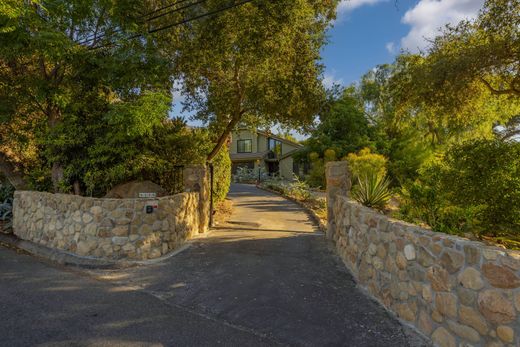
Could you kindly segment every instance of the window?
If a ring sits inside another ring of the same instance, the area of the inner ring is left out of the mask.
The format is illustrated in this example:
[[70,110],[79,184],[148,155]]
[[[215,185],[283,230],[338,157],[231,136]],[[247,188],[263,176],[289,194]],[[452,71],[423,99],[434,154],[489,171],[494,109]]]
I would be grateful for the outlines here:
[[268,141],[268,150],[270,150],[274,152],[275,154],[280,155],[282,154],[282,142],[272,138],[269,138]]
[[252,151],[252,140],[250,139],[246,139],[248,140],[238,140],[237,143],[237,152],[240,153],[251,153]]

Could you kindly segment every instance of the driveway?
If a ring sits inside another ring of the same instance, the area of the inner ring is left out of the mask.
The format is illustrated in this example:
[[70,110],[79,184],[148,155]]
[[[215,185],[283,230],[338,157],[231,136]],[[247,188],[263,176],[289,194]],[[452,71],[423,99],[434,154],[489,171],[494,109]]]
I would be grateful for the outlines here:
[[217,227],[209,238],[196,240],[187,250],[161,263],[122,270],[79,270],[57,267],[0,247],[0,334],[5,344],[23,346],[36,344],[61,345],[115,344],[126,345],[228,345],[232,346],[287,345],[321,346],[330,345],[359,346],[421,346],[426,344],[420,337],[406,328],[358,288],[344,266],[329,249],[323,236],[300,208],[290,201],[247,185],[233,185],[229,196],[236,207],[228,224]]

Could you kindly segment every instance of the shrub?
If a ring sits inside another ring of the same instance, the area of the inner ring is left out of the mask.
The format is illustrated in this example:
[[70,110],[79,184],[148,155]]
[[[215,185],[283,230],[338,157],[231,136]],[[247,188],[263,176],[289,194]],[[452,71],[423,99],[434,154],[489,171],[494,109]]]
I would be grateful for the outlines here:
[[306,182],[302,181],[295,175],[294,176],[294,181],[289,184],[287,188],[287,195],[297,200],[302,201],[306,201],[310,199],[311,195],[309,186]]
[[509,232],[520,233],[520,142],[505,142],[498,140],[477,140],[454,146],[448,151],[445,157],[446,169],[442,178],[442,186],[453,205],[466,209],[477,211],[483,229],[494,236]]
[[14,187],[6,181],[7,182],[4,182],[0,181],[0,203],[5,201],[8,199],[13,197],[14,191]]
[[256,182],[257,178],[258,180],[258,175],[256,174],[254,170],[244,166],[240,166],[239,168],[238,166],[235,176],[235,180],[239,183],[251,183]]
[[213,201],[216,203],[224,201],[229,191],[231,180],[231,167],[232,163],[229,154],[229,150],[227,146],[223,146],[213,161],[214,167],[214,178],[213,197]]
[[344,159],[348,161],[352,176],[355,182],[360,178],[364,179],[365,177],[372,176],[378,176],[383,177],[386,173],[386,169],[387,159],[382,155],[374,153],[373,154],[369,148],[365,148],[356,153],[351,153]]
[[520,143],[495,140],[476,140],[451,146],[443,156],[424,165],[419,171],[419,179],[403,188],[403,204],[400,212],[404,218],[412,221],[421,220],[429,224],[434,230],[451,233],[471,232],[477,235],[497,236],[506,235],[518,235],[520,228]]
[[8,228],[12,227],[12,208],[14,188],[9,183],[5,182],[3,184],[0,180],[0,232],[7,230]]
[[361,178],[357,177],[358,182],[352,191],[352,197],[360,203],[368,207],[372,207],[378,209],[384,209],[391,197],[389,186],[389,181],[387,177],[379,175],[373,172],[371,172]]
[[325,165],[322,159],[320,159],[319,154],[315,152],[309,153],[309,158],[311,163],[311,167],[308,176],[305,178],[308,184],[313,187],[321,188],[325,188],[326,184],[325,175]]

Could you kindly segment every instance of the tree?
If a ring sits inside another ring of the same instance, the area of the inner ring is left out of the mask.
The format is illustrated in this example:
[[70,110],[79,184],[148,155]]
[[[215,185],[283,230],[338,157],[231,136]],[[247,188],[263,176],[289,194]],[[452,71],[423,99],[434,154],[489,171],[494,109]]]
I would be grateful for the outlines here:
[[316,152],[322,155],[328,149],[333,149],[340,159],[349,153],[355,152],[365,147],[369,147],[373,144],[371,140],[371,127],[368,120],[365,116],[362,106],[359,102],[353,95],[353,89],[349,88],[344,91],[340,98],[333,102],[331,106],[320,115],[320,122],[312,132],[310,138],[305,141],[306,148],[305,153]]
[[[147,13],[155,8],[157,1],[74,0],[46,0],[36,1],[5,1],[0,8],[0,21],[3,25],[0,40],[0,120],[3,124],[0,134],[0,151],[12,162],[28,170],[40,165],[42,170],[51,167],[54,192],[58,191],[65,174],[60,137],[63,125],[81,119],[86,122],[90,121],[109,111],[113,103],[135,102],[148,91],[161,92],[168,95],[171,88],[171,67],[164,40],[145,34],[151,25],[159,25],[164,19],[144,25],[143,18],[135,13]],[[80,140],[87,134],[77,133],[75,143],[80,146]],[[140,39],[127,39],[133,35],[140,35]]]
[[420,55],[405,54],[397,60],[398,69],[394,74],[394,81],[392,85],[401,108],[427,110],[432,114],[428,118],[436,129],[445,128],[452,132],[463,128],[474,127],[473,131],[485,128],[486,136],[490,136],[492,125],[497,122],[504,123],[520,112],[520,58],[517,51],[520,46],[520,2],[516,0],[487,0],[475,21],[463,21],[455,26],[447,26],[441,35],[436,38],[427,52]]
[[[235,126],[241,121],[250,125],[269,125],[279,123],[293,128],[312,123],[322,104],[324,92],[320,78],[323,68],[319,63],[321,46],[325,43],[325,31],[334,17],[337,0],[320,1],[310,0],[297,0],[288,2],[252,2],[210,20],[200,20],[181,35],[182,46],[176,56],[178,78],[182,80],[182,91],[187,97],[186,108],[197,111],[197,118],[211,124],[217,136],[216,145],[208,156],[209,162],[213,159]],[[203,5],[206,11],[217,7],[222,1],[210,0]]]

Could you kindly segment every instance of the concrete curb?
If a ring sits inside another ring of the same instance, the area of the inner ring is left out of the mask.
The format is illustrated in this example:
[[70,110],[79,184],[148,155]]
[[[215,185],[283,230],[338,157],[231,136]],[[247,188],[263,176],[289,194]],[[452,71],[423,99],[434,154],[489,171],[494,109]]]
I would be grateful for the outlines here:
[[306,206],[301,202],[295,199],[288,196],[284,195],[279,192],[276,191],[260,185],[256,185],[257,188],[274,194],[280,196],[281,196],[297,204],[304,209],[318,226],[320,230],[324,233],[326,233],[327,229],[327,223],[323,220],[311,209]]
[[191,247],[192,243],[188,242],[172,252],[162,257],[154,259],[139,261],[135,260],[108,260],[91,257],[81,256],[61,250],[55,249],[17,238],[15,235],[0,234],[0,246],[3,245],[23,251],[37,257],[40,257],[50,261],[61,265],[72,266],[89,269],[119,269],[137,266],[150,265],[159,263],[176,255]]

